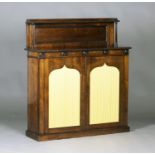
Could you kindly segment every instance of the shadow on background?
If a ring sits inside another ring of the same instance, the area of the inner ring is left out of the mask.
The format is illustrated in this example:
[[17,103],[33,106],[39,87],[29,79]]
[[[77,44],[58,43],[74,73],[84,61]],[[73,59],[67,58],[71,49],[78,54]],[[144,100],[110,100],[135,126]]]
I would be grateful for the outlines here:
[[11,99],[7,98],[3,99],[1,97],[0,104],[0,125],[1,129],[5,129],[14,130],[21,134],[25,134],[26,126],[27,126],[26,119],[27,110],[26,99],[24,98],[15,98]]
[[155,118],[151,118],[147,117],[148,118],[134,118],[129,120],[130,131],[138,130],[139,129],[146,128],[150,126],[155,125]]

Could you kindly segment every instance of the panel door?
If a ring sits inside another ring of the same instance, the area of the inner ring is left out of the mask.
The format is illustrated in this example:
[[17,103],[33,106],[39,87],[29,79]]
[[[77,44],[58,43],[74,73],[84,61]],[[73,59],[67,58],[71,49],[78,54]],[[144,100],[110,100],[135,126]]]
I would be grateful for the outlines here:
[[84,116],[83,118],[84,113],[82,113],[83,109],[83,101],[84,96],[81,90],[83,90],[84,84],[84,77],[83,79],[84,69],[85,65],[82,57],[72,57],[69,56],[65,57],[54,57],[50,59],[46,59],[45,62],[45,97],[46,111],[45,116],[46,114],[46,132],[51,133],[68,131],[75,130],[79,130],[82,128],[83,120]]
[[125,99],[126,92],[125,83],[124,60],[124,56],[114,55],[109,55],[105,56],[101,55],[103,56],[88,57],[87,63],[88,68],[87,71],[89,91],[88,102],[89,100],[88,107],[88,125],[92,127],[103,126],[114,126],[126,124],[125,123],[126,116],[124,115],[126,112],[126,104],[127,106]]
[[97,67],[91,70],[90,75],[90,98],[89,96],[90,102],[90,107],[89,109],[90,113],[89,120],[89,124],[99,124],[104,123],[119,122],[119,86],[120,80],[119,78],[120,74],[119,70],[115,67],[114,66],[110,66],[105,63],[104,65]]

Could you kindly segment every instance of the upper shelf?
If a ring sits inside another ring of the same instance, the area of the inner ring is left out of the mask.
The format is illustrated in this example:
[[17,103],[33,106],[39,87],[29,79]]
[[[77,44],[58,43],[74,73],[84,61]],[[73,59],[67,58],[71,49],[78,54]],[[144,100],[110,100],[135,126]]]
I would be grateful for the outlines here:
[[120,21],[116,18],[83,18],[79,19],[73,18],[75,19],[69,18],[71,19],[65,18],[67,19],[63,18],[65,19],[27,19],[26,22],[28,24],[44,24],[53,23],[51,24],[56,23],[87,23],[102,22],[107,23],[114,22],[118,22]]
[[77,49],[83,49],[104,48],[112,48],[117,47],[117,22],[120,21],[116,18],[91,18],[87,19],[29,19],[26,21],[27,29],[27,49],[46,50]]

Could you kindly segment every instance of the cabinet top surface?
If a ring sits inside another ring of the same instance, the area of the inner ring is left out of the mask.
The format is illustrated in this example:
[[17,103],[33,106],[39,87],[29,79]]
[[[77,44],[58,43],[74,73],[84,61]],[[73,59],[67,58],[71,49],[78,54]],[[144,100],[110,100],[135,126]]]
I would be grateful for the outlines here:
[[118,22],[120,21],[116,18],[73,18],[75,19],[71,18],[65,18],[67,19],[63,18],[65,19],[27,19],[26,22],[28,24],[41,24],[56,23],[91,23],[98,22],[102,22],[106,23],[107,21],[107,23],[112,22]]

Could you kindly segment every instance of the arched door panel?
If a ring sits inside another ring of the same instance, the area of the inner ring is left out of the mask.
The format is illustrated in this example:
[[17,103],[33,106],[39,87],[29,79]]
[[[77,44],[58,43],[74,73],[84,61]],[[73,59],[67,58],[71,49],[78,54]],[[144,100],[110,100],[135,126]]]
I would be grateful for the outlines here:
[[98,124],[107,123],[118,122],[119,120],[119,71],[116,67],[112,66],[109,66],[105,64],[104,65],[99,67],[95,67],[90,73],[90,109],[89,124]]
[[64,66],[63,68],[57,69],[51,72],[49,76],[49,124],[49,128],[67,127],[74,126],[79,126],[80,124],[80,72],[75,69],[71,69]]

